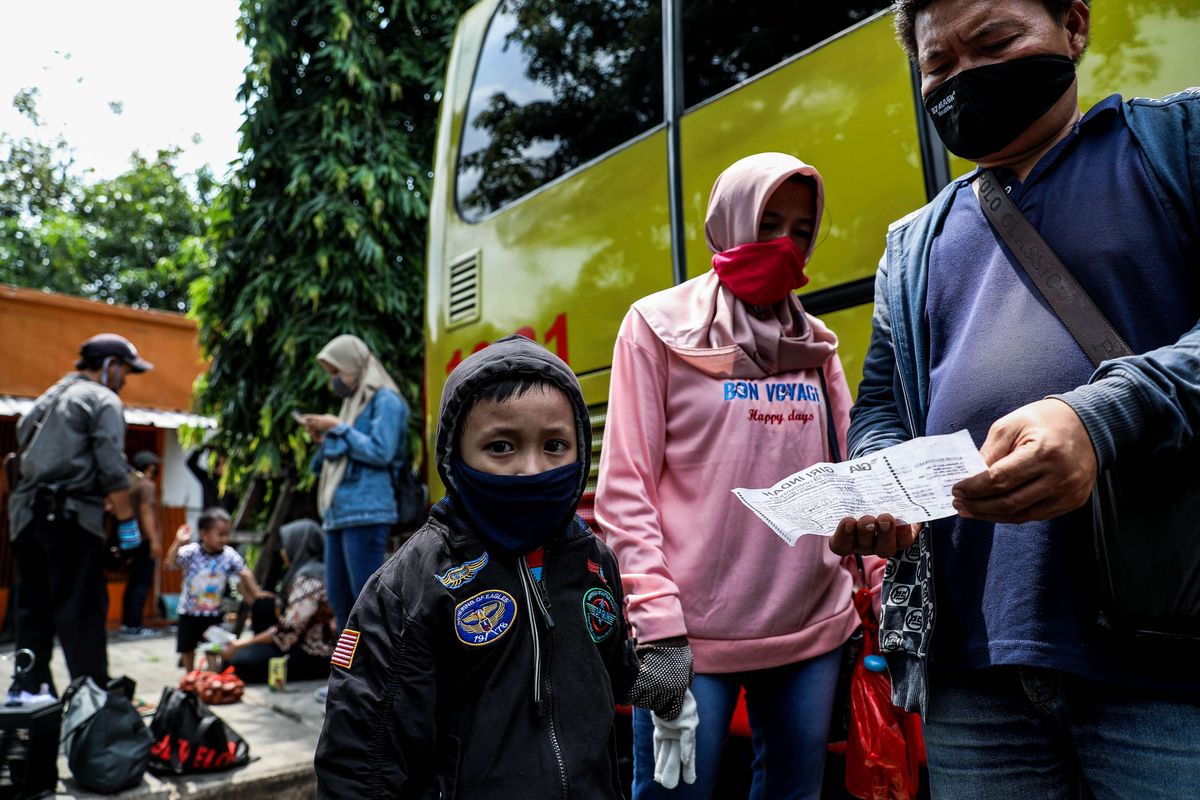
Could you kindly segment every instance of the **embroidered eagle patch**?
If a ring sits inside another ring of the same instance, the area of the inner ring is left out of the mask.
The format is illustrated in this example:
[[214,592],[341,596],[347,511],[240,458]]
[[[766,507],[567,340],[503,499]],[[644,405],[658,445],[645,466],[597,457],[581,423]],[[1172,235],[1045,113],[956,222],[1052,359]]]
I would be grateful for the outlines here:
[[490,558],[485,550],[479,558],[465,562],[448,570],[442,575],[435,575],[436,579],[445,587],[451,589],[457,589],[472,581],[486,566]]
[[483,592],[460,603],[455,609],[455,631],[459,640],[465,644],[473,646],[486,645],[502,637],[513,625],[517,612],[517,605],[512,596],[502,591],[495,590]]

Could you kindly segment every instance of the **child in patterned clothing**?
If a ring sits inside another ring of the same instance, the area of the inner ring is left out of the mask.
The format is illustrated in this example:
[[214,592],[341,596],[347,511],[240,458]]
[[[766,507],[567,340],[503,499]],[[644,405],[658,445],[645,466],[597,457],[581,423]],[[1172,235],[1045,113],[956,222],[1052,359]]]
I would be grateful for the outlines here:
[[228,544],[231,532],[231,517],[223,508],[215,507],[204,510],[199,519],[200,542],[191,544],[192,530],[189,525],[180,526],[175,539],[164,560],[166,567],[183,571],[183,581],[178,609],[179,615],[177,646],[185,671],[192,671],[194,664],[194,652],[208,628],[221,622],[221,604],[230,576],[236,575],[240,578],[239,591],[252,604],[262,592],[241,556]]

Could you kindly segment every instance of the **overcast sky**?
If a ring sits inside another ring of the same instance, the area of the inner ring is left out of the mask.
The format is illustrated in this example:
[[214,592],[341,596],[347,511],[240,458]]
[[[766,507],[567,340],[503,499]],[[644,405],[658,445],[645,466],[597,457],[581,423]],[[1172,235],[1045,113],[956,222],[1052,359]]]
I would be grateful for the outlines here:
[[[0,0],[0,129],[13,136],[34,135],[35,129],[11,107],[12,97],[23,88],[39,88],[38,110],[45,123],[38,136],[48,138],[59,132],[75,148],[78,168],[93,168],[99,177],[110,177],[124,171],[135,148],[150,156],[160,148],[177,145],[185,149],[178,163],[186,172],[208,163],[219,178],[236,154],[242,105],[235,99],[249,55],[237,32],[238,0],[54,0]],[[121,114],[114,113],[109,104],[120,104]]]

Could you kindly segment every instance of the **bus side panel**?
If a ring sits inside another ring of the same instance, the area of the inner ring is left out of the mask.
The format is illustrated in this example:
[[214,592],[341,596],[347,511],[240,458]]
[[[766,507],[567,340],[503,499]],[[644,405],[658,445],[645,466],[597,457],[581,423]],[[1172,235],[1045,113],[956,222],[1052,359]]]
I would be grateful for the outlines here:
[[[462,129],[476,61],[496,2],[477,5],[461,22],[450,64],[440,124],[431,212],[426,306],[426,438],[431,456],[436,435],[438,405],[447,374],[464,358],[500,336],[522,332],[565,359],[580,376],[609,368],[618,325],[632,302],[671,284],[666,176],[666,135],[661,125],[473,224],[463,220],[455,206],[455,169]],[[449,270],[473,256],[479,260],[478,319],[453,326],[448,318]],[[607,403],[607,381],[584,382],[589,406]],[[432,498],[444,493],[431,457],[428,472]]]
[[820,169],[825,181],[826,208],[805,291],[812,291],[874,275],[888,223],[925,203],[923,170],[918,145],[914,102],[908,63],[892,35],[892,16],[884,15],[685,115],[681,130],[684,159],[684,199],[687,222],[689,275],[697,275],[709,268],[711,256],[703,238],[703,223],[711,185],[722,170],[738,159],[757,152],[776,151],[792,154]]

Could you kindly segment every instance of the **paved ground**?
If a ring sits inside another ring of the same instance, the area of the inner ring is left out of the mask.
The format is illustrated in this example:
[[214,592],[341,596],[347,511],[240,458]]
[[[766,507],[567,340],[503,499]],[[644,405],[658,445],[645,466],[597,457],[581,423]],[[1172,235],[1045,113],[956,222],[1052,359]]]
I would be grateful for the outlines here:
[[[239,733],[250,745],[251,764],[237,770],[209,775],[162,779],[147,773],[142,785],[114,796],[124,799],[171,800],[178,798],[223,798],[289,800],[313,797],[315,787],[312,760],[323,719],[323,707],[314,701],[312,691],[322,684],[312,681],[290,684],[285,692],[273,692],[264,687],[248,687],[241,702],[213,707],[214,712]],[[163,687],[177,685],[183,672],[176,664],[174,629],[165,629],[157,638],[126,642],[114,636],[109,643],[110,673],[115,676],[127,674],[138,682],[137,698],[156,706]],[[71,779],[65,756],[59,756],[60,785],[57,799],[105,797],[82,790]],[[60,652],[56,650],[53,667],[56,683],[61,691],[69,682]]]

